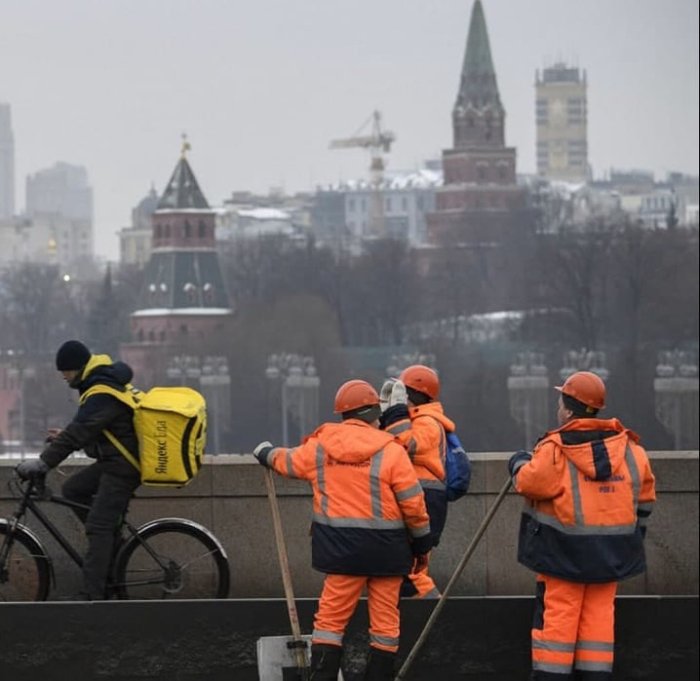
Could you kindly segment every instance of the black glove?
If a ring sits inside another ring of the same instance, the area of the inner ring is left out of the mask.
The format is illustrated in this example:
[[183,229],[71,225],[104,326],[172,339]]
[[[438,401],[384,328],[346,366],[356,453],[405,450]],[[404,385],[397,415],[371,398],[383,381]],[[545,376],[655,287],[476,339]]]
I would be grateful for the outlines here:
[[426,554],[428,554],[433,547],[434,543],[431,532],[420,537],[413,537],[411,544],[411,549],[414,556],[415,557]]
[[264,466],[269,467],[268,458],[269,453],[274,449],[273,445],[269,441],[265,441],[258,444],[253,451],[253,454],[259,463]]
[[39,478],[43,478],[48,472],[50,468],[41,458],[25,460],[18,464],[15,469],[19,477],[24,480],[33,480]]
[[511,456],[508,462],[508,470],[511,477],[519,470],[519,468],[529,462],[532,458],[532,454],[524,450],[519,450]]

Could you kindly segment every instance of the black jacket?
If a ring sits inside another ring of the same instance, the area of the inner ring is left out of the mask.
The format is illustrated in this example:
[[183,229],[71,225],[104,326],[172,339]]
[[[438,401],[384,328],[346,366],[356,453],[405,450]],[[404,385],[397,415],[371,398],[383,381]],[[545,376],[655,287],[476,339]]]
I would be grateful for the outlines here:
[[[111,444],[102,431],[109,430],[133,455],[138,455],[138,444],[133,423],[133,409],[109,394],[99,393],[90,396],[81,404],[72,420],[44,450],[41,455],[42,460],[51,467],[55,467],[73,452],[82,449],[90,456],[102,461],[117,459],[125,460],[121,453]],[[93,355],[80,376],[71,385],[81,395],[94,385],[103,384],[123,390],[133,377],[133,372],[128,365],[120,361],[114,362],[106,355]]]

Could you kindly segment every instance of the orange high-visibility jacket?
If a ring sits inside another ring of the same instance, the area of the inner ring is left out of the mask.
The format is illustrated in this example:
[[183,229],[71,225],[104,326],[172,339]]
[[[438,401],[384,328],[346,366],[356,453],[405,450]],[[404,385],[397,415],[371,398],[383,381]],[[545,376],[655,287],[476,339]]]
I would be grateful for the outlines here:
[[433,537],[433,545],[437,545],[446,521],[447,509],[447,500],[445,482],[446,433],[455,431],[455,423],[445,415],[441,403],[435,401],[411,408],[409,412],[410,418],[398,421],[387,427],[386,431],[394,435],[404,444],[414,466],[420,483],[424,490]]
[[339,423],[325,423],[296,448],[275,448],[268,454],[268,464],[282,475],[309,481],[313,489],[312,561],[314,568],[325,573],[380,576],[409,574],[414,553],[426,553],[430,547],[430,526],[422,491],[413,468],[402,445],[392,435],[374,428],[361,420],[349,419]]
[[646,569],[643,542],[648,517],[655,498],[655,481],[647,455],[636,434],[626,428],[616,419],[574,419],[558,429],[547,433],[536,446],[531,460],[516,468],[513,475],[515,490],[528,499],[522,515],[519,538],[518,561],[535,571],[573,581],[592,583],[614,581],[641,573]]

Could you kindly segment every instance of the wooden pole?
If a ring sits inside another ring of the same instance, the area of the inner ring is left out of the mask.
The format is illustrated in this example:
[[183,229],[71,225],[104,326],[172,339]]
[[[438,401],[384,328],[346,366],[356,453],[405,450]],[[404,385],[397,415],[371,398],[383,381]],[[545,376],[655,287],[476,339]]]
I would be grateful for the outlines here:
[[420,635],[395,678],[395,681],[403,681],[414,659],[424,643],[433,625],[445,603],[454,585],[462,572],[493,517],[511,486],[511,478],[508,477],[493,504],[482,521],[442,594],[424,627]]
[[265,467],[265,478],[272,515],[276,544],[283,582],[287,606],[292,632],[292,645],[296,663],[300,673],[300,678],[304,680],[308,679],[308,668],[307,657],[305,653],[305,642],[302,637],[293,591],[291,575],[279,508],[275,487],[272,470]]

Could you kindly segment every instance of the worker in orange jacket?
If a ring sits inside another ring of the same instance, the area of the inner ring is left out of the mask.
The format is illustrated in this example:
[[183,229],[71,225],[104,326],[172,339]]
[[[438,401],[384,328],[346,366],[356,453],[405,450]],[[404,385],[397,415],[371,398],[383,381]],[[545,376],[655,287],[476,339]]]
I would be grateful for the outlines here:
[[318,609],[315,615],[311,651],[311,678],[315,681],[336,681],[340,667],[344,633],[364,588],[368,596],[370,653],[364,681],[391,681],[394,677],[394,666],[399,643],[399,593],[403,575],[424,566],[430,546],[430,527],[422,490],[404,448],[393,436],[378,429],[380,412],[379,397],[375,389],[363,380],[351,380],[340,386],[335,398],[335,413],[341,414],[342,422],[322,424],[298,446],[292,448],[274,447],[268,442],[261,442],[253,452],[259,462],[284,476],[308,480],[313,490],[312,567],[326,574]]
[[558,418],[560,427],[544,435],[531,454],[522,450],[511,457],[508,466],[516,491],[527,498],[520,525],[518,561],[537,573],[537,602],[531,635],[532,681],[564,681],[573,678],[579,681],[609,681],[612,677],[614,650],[614,604],[618,581],[644,572],[646,568],[643,541],[655,494],[655,482],[647,455],[636,434],[626,428],[616,419],[602,419],[597,416],[605,404],[606,392],[604,382],[594,373],[582,371],[573,374],[559,387]]
[[[382,387],[381,396],[383,411],[380,421],[382,429],[396,436],[406,448],[424,492],[430,521],[431,533],[431,548],[438,545],[446,520],[448,503],[445,480],[446,432],[454,432],[455,423],[445,415],[442,405],[439,401],[440,383],[437,373],[425,365],[412,365],[403,370],[397,379],[388,379]],[[425,566],[425,570],[414,572],[407,576],[402,587],[402,596],[418,598],[439,598],[440,592]]]

